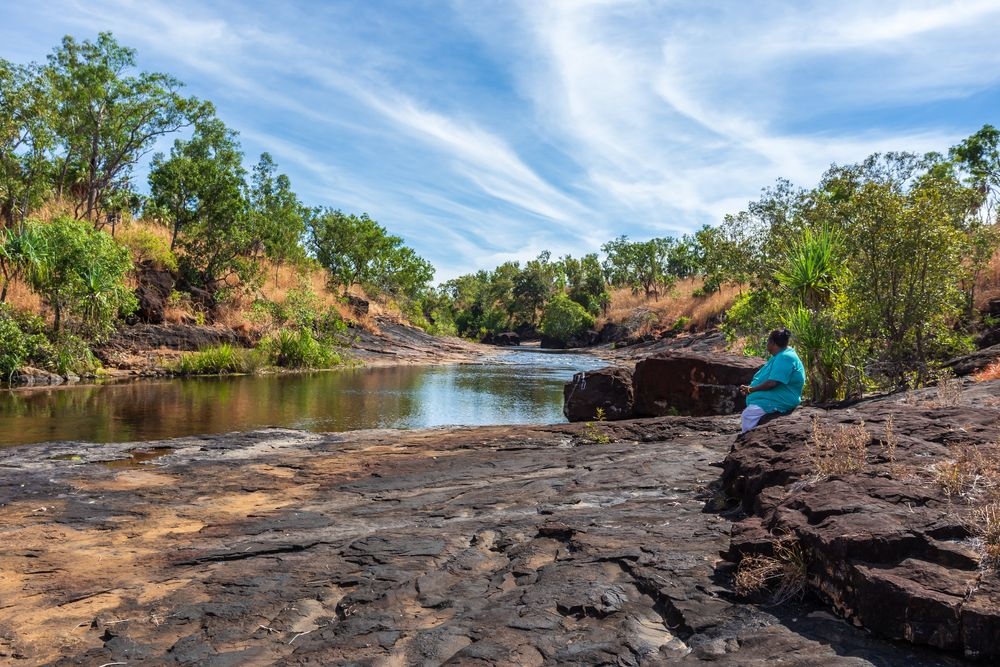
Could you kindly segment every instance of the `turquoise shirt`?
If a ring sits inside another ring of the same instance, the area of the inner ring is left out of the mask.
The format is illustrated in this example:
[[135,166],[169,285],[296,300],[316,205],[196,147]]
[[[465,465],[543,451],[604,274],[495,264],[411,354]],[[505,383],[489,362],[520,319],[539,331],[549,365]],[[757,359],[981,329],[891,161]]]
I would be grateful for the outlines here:
[[805,381],[804,366],[793,348],[787,347],[771,357],[752,379],[751,386],[756,386],[768,380],[775,380],[780,384],[772,389],[754,391],[746,397],[746,404],[757,405],[766,412],[788,412],[799,405]]

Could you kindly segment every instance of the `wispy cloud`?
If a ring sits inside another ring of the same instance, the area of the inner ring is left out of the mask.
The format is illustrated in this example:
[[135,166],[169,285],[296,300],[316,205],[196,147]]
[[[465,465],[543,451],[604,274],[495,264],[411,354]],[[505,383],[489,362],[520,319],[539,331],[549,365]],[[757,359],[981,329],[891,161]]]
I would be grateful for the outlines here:
[[738,210],[779,176],[810,187],[830,164],[859,161],[872,152],[888,150],[943,150],[989,121],[1000,97],[1000,51],[991,48],[1000,19],[1000,5],[992,0],[953,3],[911,0],[777,3],[651,3],[646,0],[468,0],[416,4],[398,0],[260,3],[146,0],[69,0],[17,5],[0,29],[0,57],[24,59],[34,44],[40,61],[66,32],[84,40],[105,29],[138,51],[142,67],[172,73],[188,83],[189,92],[215,102],[221,117],[241,134],[250,163],[263,151],[271,152],[307,203],[369,213],[439,267],[438,279],[536,256],[542,250],[580,255],[623,233],[635,238],[688,232]]

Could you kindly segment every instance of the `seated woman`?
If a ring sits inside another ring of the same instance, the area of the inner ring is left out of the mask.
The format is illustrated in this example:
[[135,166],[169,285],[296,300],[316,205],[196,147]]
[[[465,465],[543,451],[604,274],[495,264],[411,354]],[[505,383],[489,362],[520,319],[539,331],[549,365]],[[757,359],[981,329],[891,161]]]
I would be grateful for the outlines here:
[[789,412],[799,405],[805,381],[805,374],[803,365],[794,349],[787,346],[791,334],[785,328],[770,332],[767,342],[767,350],[771,356],[762,368],[757,371],[749,385],[740,385],[740,391],[746,398],[747,406],[741,416],[741,430],[745,432],[755,427],[766,414]]

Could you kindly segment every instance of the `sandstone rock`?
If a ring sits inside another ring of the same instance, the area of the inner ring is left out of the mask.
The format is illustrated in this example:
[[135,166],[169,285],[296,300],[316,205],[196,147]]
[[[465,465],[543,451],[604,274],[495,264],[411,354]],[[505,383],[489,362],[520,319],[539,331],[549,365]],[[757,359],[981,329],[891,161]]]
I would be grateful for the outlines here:
[[748,383],[764,361],[758,358],[716,354],[708,354],[686,350],[678,350],[652,356],[637,362],[633,380],[635,395],[635,415],[647,416],[679,414],[698,416],[732,414],[741,411],[746,405],[738,390],[739,385]]
[[943,367],[952,370],[957,377],[971,375],[985,368],[992,363],[1000,359],[1000,344],[995,345],[982,349],[968,355],[951,360],[944,364]]
[[[861,402],[846,410],[803,409],[739,436],[724,464],[723,492],[737,499],[750,516],[733,529],[730,554],[736,560],[746,553],[762,553],[779,537],[796,540],[805,555],[809,586],[822,595],[840,615],[882,636],[962,653],[971,659],[1000,661],[1000,646],[994,640],[1000,630],[1000,584],[996,570],[982,569],[976,545],[974,507],[963,500],[972,488],[947,492],[934,471],[960,460],[992,462],[999,456],[1000,414],[995,401],[996,382],[967,385],[959,405],[943,405],[929,390],[907,398],[891,397]],[[829,434],[861,423],[869,438],[863,442],[867,459],[854,470],[830,471],[813,442],[813,428]],[[978,479],[987,472],[972,470],[969,479]]]
[[60,375],[41,369],[29,366],[21,368],[14,372],[10,379],[12,384],[27,386],[36,386],[59,385],[64,383],[65,379]]
[[138,285],[136,291],[139,307],[134,316],[135,321],[152,324],[162,324],[164,320],[164,311],[175,284],[175,280],[169,271],[159,269],[147,262],[139,271],[137,279]]
[[487,333],[481,342],[485,344],[490,344],[500,346],[519,346],[521,343],[521,338],[516,332],[508,331],[495,333],[491,332]]
[[632,418],[634,397],[633,396],[632,373],[626,369],[615,367],[607,367],[599,370],[576,373],[573,378],[564,388],[564,402],[563,413],[570,422],[595,420],[599,408],[603,412],[604,418],[610,421]]

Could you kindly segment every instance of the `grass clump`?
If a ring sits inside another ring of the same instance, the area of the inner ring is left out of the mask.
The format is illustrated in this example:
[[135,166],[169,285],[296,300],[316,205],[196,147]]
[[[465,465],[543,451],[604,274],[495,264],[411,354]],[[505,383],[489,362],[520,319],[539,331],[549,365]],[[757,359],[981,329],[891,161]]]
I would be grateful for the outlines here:
[[304,369],[316,369],[329,368],[339,365],[342,361],[341,356],[329,342],[315,337],[310,329],[281,329],[261,341],[259,348],[271,365],[285,368]]
[[735,586],[737,595],[745,598],[758,595],[769,590],[772,604],[780,604],[801,595],[805,589],[807,580],[807,563],[804,551],[800,543],[793,538],[786,536],[776,540],[772,545],[773,555],[753,554],[744,555],[739,564],[735,576]]
[[826,426],[820,423],[818,417],[814,416],[812,422],[812,431],[807,451],[809,460],[816,475],[820,477],[851,474],[863,471],[867,464],[867,448],[871,438],[863,422],[850,425]]
[[261,368],[260,355],[255,351],[237,347],[226,343],[216,346],[185,354],[178,361],[174,369],[177,374],[184,375],[212,375],[246,373],[255,373]]
[[983,564],[989,567],[997,568],[1000,564],[1000,501],[994,501],[976,509],[973,513],[972,521],[974,531],[981,542]]

